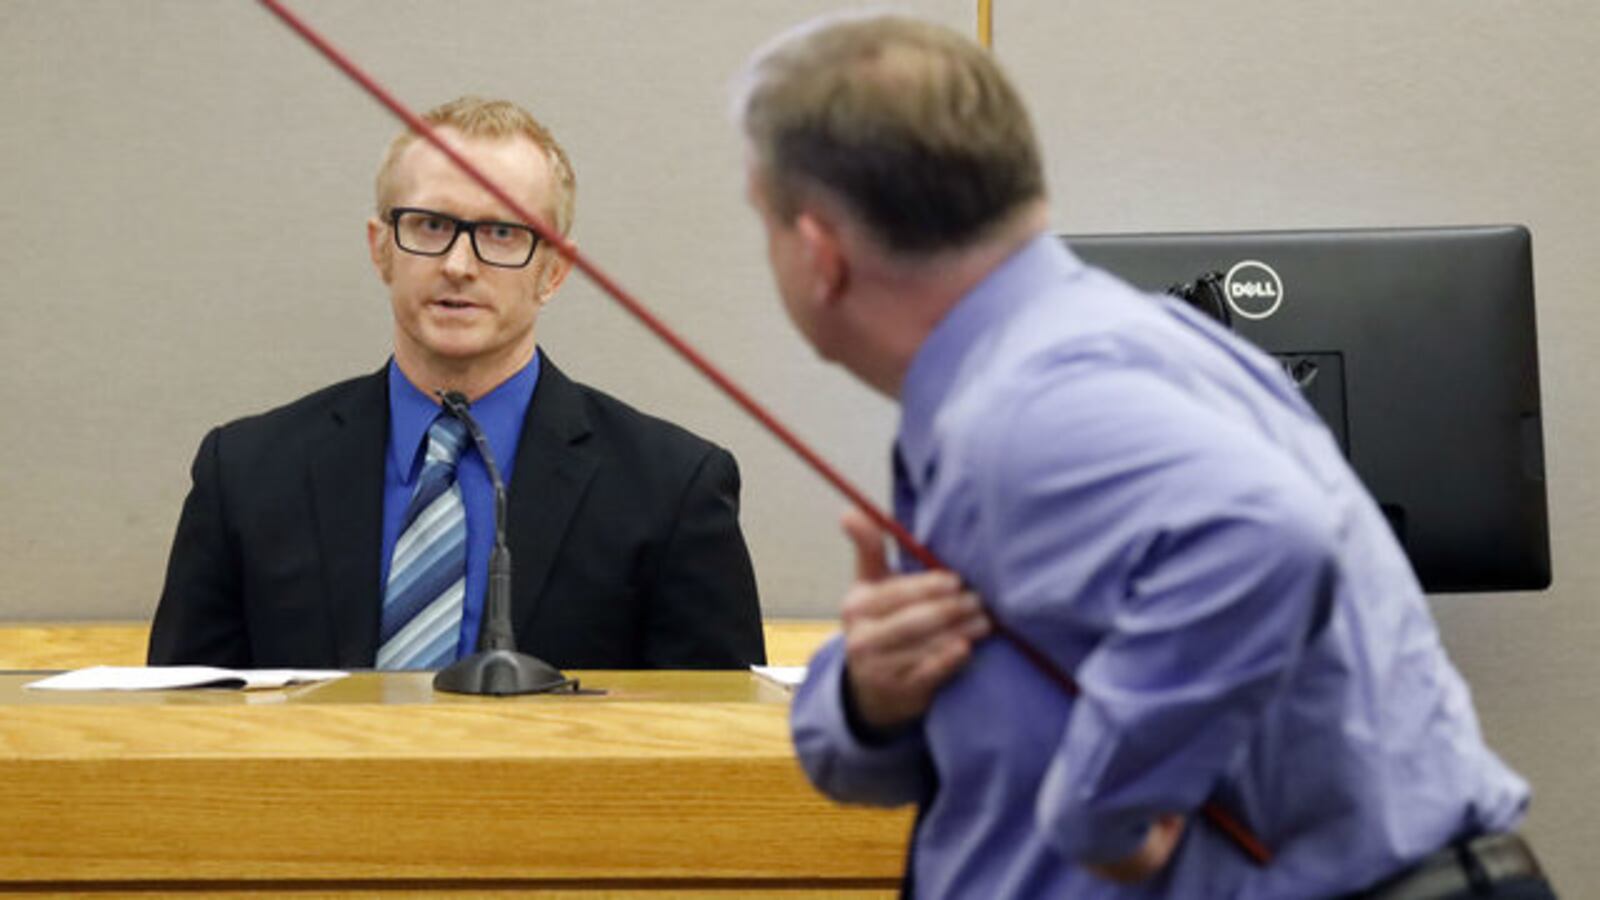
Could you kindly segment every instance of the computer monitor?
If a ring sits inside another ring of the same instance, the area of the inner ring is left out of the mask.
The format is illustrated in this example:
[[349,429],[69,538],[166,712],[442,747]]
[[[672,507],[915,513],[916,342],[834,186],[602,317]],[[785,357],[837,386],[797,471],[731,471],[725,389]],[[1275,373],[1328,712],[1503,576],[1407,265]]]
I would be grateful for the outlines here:
[[1436,592],[1542,589],[1551,581],[1536,345],[1530,233],[1518,226],[1370,230],[1063,236],[1079,257],[1147,290],[1162,291],[1216,272],[1236,332],[1277,357],[1330,428],[1357,473],[1389,519],[1426,590]]

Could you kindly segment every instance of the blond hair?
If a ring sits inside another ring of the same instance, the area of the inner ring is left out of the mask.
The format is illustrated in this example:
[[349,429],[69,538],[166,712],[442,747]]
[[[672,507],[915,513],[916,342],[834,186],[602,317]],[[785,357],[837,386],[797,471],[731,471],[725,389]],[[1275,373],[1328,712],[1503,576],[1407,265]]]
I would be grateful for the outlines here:
[[[464,96],[429,110],[420,117],[433,128],[451,128],[469,138],[503,138],[526,137],[542,150],[550,166],[555,188],[550,210],[533,212],[548,216],[553,227],[564,236],[570,232],[575,210],[575,174],[564,150],[547,128],[523,108],[505,100],[489,100],[474,96]],[[376,178],[376,201],[379,218],[386,216],[392,204],[395,187],[394,170],[402,153],[419,138],[407,129],[391,140]]]
[[758,54],[747,68],[735,107],[775,213],[791,221],[806,193],[820,188],[842,201],[885,246],[899,252],[924,253],[963,246],[978,240],[1028,202],[1045,196],[1042,162],[1031,123],[1020,98],[990,54],[957,32],[904,16],[851,14],[824,18],[783,36]]

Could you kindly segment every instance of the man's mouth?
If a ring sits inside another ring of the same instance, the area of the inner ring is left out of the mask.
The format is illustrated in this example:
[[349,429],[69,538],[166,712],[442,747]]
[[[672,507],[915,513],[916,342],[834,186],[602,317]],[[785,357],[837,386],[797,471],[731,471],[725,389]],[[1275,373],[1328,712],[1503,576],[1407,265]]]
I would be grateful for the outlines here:
[[452,298],[442,298],[431,301],[432,305],[454,310],[474,309],[477,305],[469,301]]

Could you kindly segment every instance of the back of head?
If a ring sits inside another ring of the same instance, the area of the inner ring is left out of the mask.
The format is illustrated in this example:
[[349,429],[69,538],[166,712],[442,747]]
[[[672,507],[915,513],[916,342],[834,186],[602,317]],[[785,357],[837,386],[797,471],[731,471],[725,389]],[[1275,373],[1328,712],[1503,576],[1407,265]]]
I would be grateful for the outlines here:
[[989,53],[957,32],[915,19],[891,15],[851,16],[824,19],[783,36],[758,54],[748,68],[737,110],[775,212],[785,220],[793,218],[805,193],[820,189],[840,200],[891,251],[915,255],[956,248],[978,241],[1022,206],[1045,196],[1042,164],[1032,126],[1020,98]]
[[[550,164],[554,188],[550,210],[534,212],[549,216],[551,225],[563,236],[570,232],[575,210],[575,174],[564,150],[547,128],[525,109],[509,101],[463,96],[429,110],[420,117],[432,128],[449,128],[468,138],[510,139],[524,136],[541,149]],[[396,136],[389,145],[376,179],[377,212],[381,219],[393,203],[393,171],[402,153],[419,138],[408,130]]]

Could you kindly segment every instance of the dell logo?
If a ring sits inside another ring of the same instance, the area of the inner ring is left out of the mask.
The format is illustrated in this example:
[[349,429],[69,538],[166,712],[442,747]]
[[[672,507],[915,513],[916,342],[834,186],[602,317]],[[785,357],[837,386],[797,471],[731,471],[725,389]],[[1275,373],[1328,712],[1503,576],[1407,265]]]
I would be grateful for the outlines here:
[[1265,263],[1254,260],[1247,260],[1236,263],[1227,273],[1224,280],[1224,291],[1230,307],[1240,316],[1250,319],[1265,319],[1276,312],[1283,299],[1283,284],[1277,273]]

